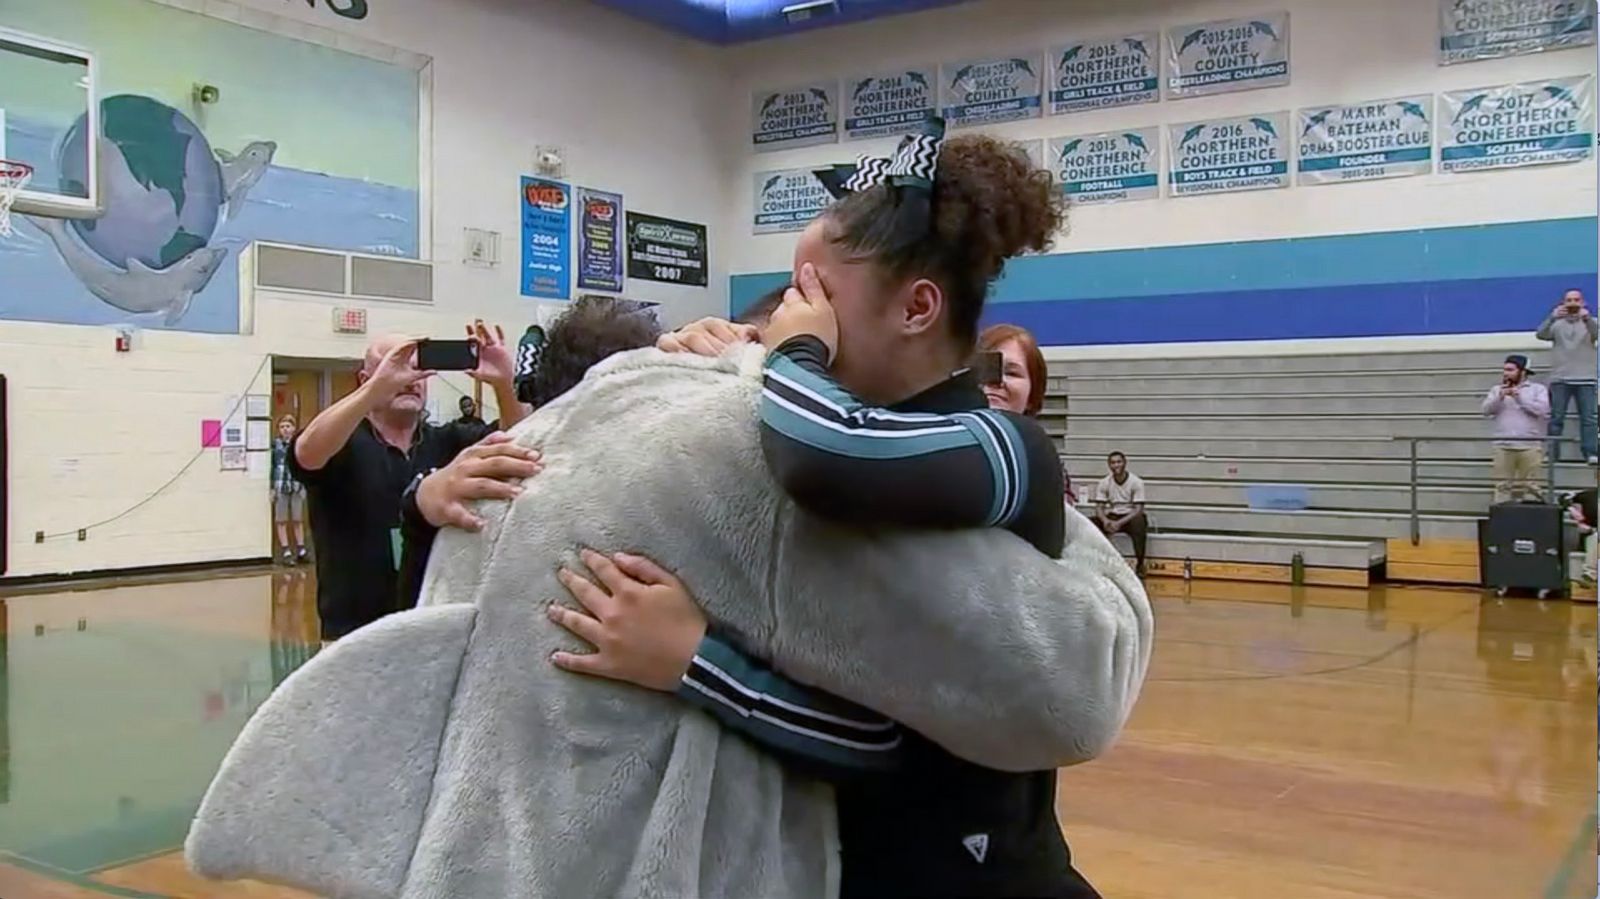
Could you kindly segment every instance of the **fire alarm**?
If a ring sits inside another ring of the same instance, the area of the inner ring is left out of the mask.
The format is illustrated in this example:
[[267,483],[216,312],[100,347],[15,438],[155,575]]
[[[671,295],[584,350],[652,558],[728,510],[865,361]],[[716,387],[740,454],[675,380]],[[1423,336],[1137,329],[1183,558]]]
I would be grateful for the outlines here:
[[133,347],[133,330],[129,328],[117,328],[115,334],[115,348],[116,352],[121,353],[130,352]]

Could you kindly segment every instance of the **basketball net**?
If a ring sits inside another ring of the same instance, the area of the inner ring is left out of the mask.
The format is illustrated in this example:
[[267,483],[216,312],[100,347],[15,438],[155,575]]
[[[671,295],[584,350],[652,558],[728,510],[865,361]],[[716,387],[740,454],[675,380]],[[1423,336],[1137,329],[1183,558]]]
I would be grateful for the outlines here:
[[26,163],[4,160],[0,160],[0,237],[10,237],[13,232],[11,225],[11,209],[20,191],[27,185],[33,174],[33,168]]

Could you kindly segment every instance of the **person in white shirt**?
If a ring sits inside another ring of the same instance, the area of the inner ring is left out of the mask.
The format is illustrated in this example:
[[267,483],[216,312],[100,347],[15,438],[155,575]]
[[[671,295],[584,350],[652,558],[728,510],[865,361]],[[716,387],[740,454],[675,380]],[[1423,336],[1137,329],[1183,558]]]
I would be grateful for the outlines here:
[[1095,492],[1095,523],[1108,537],[1119,532],[1127,534],[1133,545],[1138,573],[1142,576],[1145,569],[1148,523],[1145,511],[1146,496],[1144,483],[1141,478],[1128,472],[1126,455],[1119,451],[1114,451],[1108,457],[1109,475],[1098,482]]

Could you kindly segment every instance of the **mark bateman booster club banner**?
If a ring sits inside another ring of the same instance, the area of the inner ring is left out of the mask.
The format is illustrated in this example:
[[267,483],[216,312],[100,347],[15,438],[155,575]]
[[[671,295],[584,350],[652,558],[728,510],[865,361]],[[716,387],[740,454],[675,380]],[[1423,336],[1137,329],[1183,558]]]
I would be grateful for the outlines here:
[[1433,156],[1433,96],[1417,95],[1408,97],[1335,106],[1312,107],[1298,112],[1297,170],[1302,184],[1319,184],[1417,175],[1431,173]]
[[708,242],[707,229],[704,225],[668,219],[631,211],[626,213],[627,233],[628,277],[659,282],[704,287],[708,282]]

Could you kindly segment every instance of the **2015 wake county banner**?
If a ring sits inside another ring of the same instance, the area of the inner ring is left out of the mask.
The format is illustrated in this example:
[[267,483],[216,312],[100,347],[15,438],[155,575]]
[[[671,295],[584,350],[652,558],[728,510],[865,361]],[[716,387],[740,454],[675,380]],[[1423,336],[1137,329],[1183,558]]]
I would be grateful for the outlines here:
[[910,132],[937,114],[937,69],[931,65],[845,78],[845,97],[844,129],[847,139],[861,139],[898,135]]
[[1049,148],[1053,174],[1064,194],[1078,203],[1096,203],[1155,198],[1159,191],[1159,129],[1154,127],[1050,139]]
[[627,269],[629,278],[703,287],[708,284],[708,239],[706,226],[629,211],[626,215],[627,231]]
[[577,282],[578,288],[618,292],[624,290],[622,256],[623,199],[621,195],[580,187],[577,193],[577,203],[579,210]]
[[1492,58],[1518,55],[1595,43],[1595,0],[1439,0],[1439,61],[1441,65]]
[[1159,32],[1145,32],[1116,38],[1071,42],[1050,49],[1051,85],[1049,97],[1051,115],[1128,105],[1158,102],[1160,89],[1159,60]]
[[752,95],[752,142],[758,152],[831,143],[837,141],[838,131],[837,85],[831,82],[818,82],[786,89],[757,92]]
[[1167,64],[1166,73],[1168,97],[1179,98],[1286,85],[1290,83],[1289,42],[1289,16],[1286,11],[1253,18],[1230,19],[1174,27],[1166,31]]
[[960,60],[942,65],[940,69],[940,106],[950,127],[985,125],[1038,117],[1042,110],[1042,82],[1039,62],[1036,57],[1015,56]]
[[1168,125],[1171,166],[1168,181],[1168,193],[1173,196],[1283,188],[1289,186],[1287,133],[1289,125],[1289,113],[1279,112]]
[[1394,99],[1370,101],[1348,105],[1315,107],[1298,110],[1297,121],[1300,132],[1296,153],[1299,180],[1310,185],[1426,174],[1432,170],[1433,150],[1433,97],[1427,94]]
[[523,176],[521,181],[522,233],[522,266],[521,293],[526,296],[547,299],[567,299],[570,289],[571,227],[570,186],[564,183],[539,178]]
[[1444,173],[1581,161],[1593,155],[1595,120],[1595,77],[1587,75],[1442,93],[1440,115],[1447,130],[1441,139],[1440,168]]
[[753,234],[767,234],[802,230],[831,203],[831,196],[810,168],[758,172],[754,177],[754,209]]

